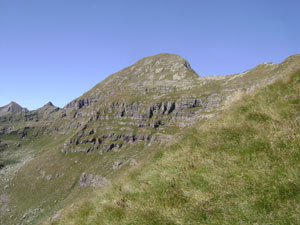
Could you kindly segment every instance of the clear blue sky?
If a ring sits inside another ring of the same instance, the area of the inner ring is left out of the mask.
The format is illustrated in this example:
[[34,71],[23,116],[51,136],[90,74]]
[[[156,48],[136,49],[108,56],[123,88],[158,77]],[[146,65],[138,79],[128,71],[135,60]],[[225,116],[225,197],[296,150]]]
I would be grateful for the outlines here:
[[224,74],[230,74],[244,71],[262,62],[280,62],[290,55],[300,53],[300,0],[187,0],[112,0],[108,1],[94,0],[0,0],[0,80],[1,84],[0,105],[8,104],[12,100],[30,109],[36,109],[50,101],[61,107],[91,88],[109,75],[123,68],[132,64],[143,57],[165,52],[178,54],[187,59],[199,75]]

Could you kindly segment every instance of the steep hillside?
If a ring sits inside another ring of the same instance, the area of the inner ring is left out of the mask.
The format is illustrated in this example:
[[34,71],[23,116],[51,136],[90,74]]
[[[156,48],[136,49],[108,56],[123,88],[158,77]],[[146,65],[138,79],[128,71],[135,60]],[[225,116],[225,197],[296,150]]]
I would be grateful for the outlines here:
[[153,158],[134,168],[110,187],[99,191],[88,199],[85,199],[61,212],[49,223],[53,225],[84,224],[209,224],[299,224],[300,184],[300,167],[299,163],[300,155],[299,121],[300,103],[300,71],[295,74],[263,89],[252,96],[243,97],[228,109],[214,118],[203,123],[196,123],[193,127],[185,129],[179,134],[175,143],[168,147],[161,146]]
[[222,76],[199,77],[186,60],[177,55],[169,54],[160,54],[142,59],[133,65],[113,74],[80,97],[69,103],[63,108],[54,107],[50,102],[44,106],[34,111],[28,111],[18,107],[5,106],[1,108],[0,125],[0,224],[37,224],[61,209],[79,199],[84,198],[98,188],[104,188],[117,180],[137,165],[142,165],[146,159],[151,159],[160,148],[165,148],[176,140],[181,131],[185,131],[214,117],[239,98],[292,73],[300,68],[300,55],[291,56],[279,64],[263,63],[248,71],[238,74]]

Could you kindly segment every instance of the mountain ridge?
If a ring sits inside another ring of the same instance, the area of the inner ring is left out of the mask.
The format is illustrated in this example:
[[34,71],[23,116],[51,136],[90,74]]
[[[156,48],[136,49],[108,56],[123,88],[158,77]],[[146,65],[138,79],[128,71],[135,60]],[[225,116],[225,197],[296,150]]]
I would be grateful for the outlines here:
[[[291,56],[279,64],[262,64],[242,73],[213,78],[202,78],[192,69],[186,60],[177,55],[171,54],[161,54],[141,59],[134,64],[110,76],[79,97],[70,102],[62,108],[56,107],[50,102],[36,110],[11,113],[0,116],[0,172],[5,179],[0,180],[0,203],[2,203],[0,222],[7,221],[29,224],[38,223],[40,217],[51,215],[57,210],[71,203],[93,188],[107,186],[124,171],[136,164],[144,157],[149,157],[159,149],[175,141],[179,132],[199,123],[203,123],[216,116],[243,96],[253,93],[261,88],[289,75],[300,69],[300,55]],[[58,191],[52,192],[53,188]]]
[[[99,84],[108,79],[110,79],[114,76],[120,73],[133,67],[144,65],[149,65],[151,62],[159,60],[159,58],[165,58],[169,57],[177,59],[179,62],[181,61],[183,65],[186,64],[187,68],[192,69],[189,62],[185,59],[180,56],[180,55],[172,53],[161,53],[152,56],[148,56],[141,59],[137,61],[131,65],[117,72],[112,74],[107,77],[101,82],[100,82],[93,87],[88,91],[86,91],[83,95],[76,98],[68,103],[64,106],[61,108],[65,108],[71,103],[75,100],[83,96],[98,86],[99,86]],[[245,72],[231,74],[221,75],[198,75],[194,70],[195,76],[196,74],[195,78],[197,78],[201,80],[213,80],[224,79],[228,77],[229,76],[237,76],[248,72],[258,67],[266,65],[275,66],[291,61],[296,58],[298,58],[300,54],[297,54],[290,56],[285,59],[281,62],[280,63],[266,62],[261,63],[249,69],[244,71]],[[5,106],[0,107],[1,108]]]

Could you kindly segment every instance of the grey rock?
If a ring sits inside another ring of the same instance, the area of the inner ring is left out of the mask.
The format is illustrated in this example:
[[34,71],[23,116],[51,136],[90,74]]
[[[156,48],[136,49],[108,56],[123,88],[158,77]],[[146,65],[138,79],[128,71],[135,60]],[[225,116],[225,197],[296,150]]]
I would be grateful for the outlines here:
[[49,181],[51,180],[52,176],[53,175],[48,175],[44,177],[46,178],[45,179]]
[[131,159],[129,162],[130,166],[133,166],[138,165],[137,161],[135,159]]
[[123,167],[121,166],[125,163],[122,161],[116,161],[113,165],[113,170],[119,169],[121,167]]
[[109,185],[111,183],[104,177],[100,177],[102,176],[97,175],[82,173],[82,174],[80,178],[80,186],[83,187],[89,187],[87,186],[96,187],[101,187]]

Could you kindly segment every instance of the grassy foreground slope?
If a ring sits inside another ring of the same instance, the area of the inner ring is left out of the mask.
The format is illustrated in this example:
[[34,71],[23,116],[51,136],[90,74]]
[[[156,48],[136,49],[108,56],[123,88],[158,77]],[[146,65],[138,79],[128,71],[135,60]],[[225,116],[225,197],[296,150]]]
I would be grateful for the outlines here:
[[178,142],[160,150],[152,159],[137,167],[110,187],[100,191],[92,198],[85,200],[63,211],[61,216],[55,221],[48,222],[53,225],[64,224],[159,224],[300,224],[300,132],[300,71],[291,76],[260,90],[255,95],[244,97],[215,118],[192,128],[185,129],[178,138]]

